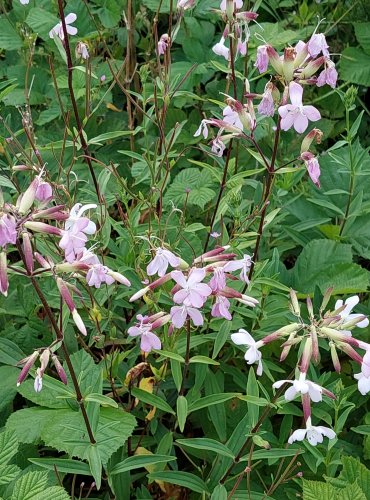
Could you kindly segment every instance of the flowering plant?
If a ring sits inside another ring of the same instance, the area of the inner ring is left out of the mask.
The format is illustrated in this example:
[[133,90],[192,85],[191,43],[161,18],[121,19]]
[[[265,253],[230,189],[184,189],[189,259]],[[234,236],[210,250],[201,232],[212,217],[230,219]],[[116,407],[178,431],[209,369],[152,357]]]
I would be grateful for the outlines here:
[[368,49],[366,14],[357,3],[279,1],[271,4],[238,0],[110,2],[16,0],[4,3],[0,16],[0,189],[0,371],[3,379],[0,407],[0,498],[206,498],[224,500],[234,498],[367,498],[369,424],[367,408],[370,386],[368,192],[369,171],[366,100]]

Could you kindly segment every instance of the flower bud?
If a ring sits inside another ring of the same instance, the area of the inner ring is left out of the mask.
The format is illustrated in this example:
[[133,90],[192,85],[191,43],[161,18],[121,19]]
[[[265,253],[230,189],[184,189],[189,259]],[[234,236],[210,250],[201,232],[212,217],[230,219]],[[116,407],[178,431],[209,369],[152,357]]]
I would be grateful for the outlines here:
[[319,359],[319,349],[317,333],[316,328],[313,324],[311,324],[310,329],[312,344],[312,356],[315,363],[318,363]]
[[0,292],[6,297],[8,293],[8,289],[9,285],[7,271],[7,257],[6,253],[4,251],[0,252]]
[[289,48],[285,48],[282,66],[283,66],[283,75],[287,84],[288,83],[293,79],[294,68],[295,50],[295,49],[291,47],[287,47]]
[[31,183],[30,185],[17,201],[18,209],[21,214],[26,214],[33,204],[35,200],[36,192],[39,185],[40,181],[38,177],[36,177]]
[[72,315],[74,322],[79,330],[81,334],[82,334],[85,336],[87,335],[87,331],[82,319],[76,309],[75,308],[72,312]]
[[301,79],[305,79],[309,78],[315,74],[325,61],[325,57],[322,56],[314,60],[311,60],[303,70],[301,71],[300,76]]
[[34,252],[34,254],[35,258],[40,265],[45,269],[51,269],[52,266],[51,265],[42,255],[37,252]]
[[152,327],[152,329],[155,329],[164,325],[165,324],[166,324],[171,320],[171,316],[172,315],[168,314],[163,316],[162,317],[157,319],[153,322],[151,323]]
[[129,300],[129,302],[133,302],[137,300],[142,297],[150,291],[150,290],[149,286],[146,286],[134,294]]
[[52,354],[52,360],[57,371],[59,377],[63,384],[67,385],[68,381],[67,380],[66,372],[65,371],[59,360],[55,354]]
[[291,307],[293,314],[299,317],[300,315],[300,307],[297,296],[296,292],[292,289],[290,289]]
[[39,222],[28,221],[23,225],[28,229],[29,229],[34,232],[48,234],[60,236],[62,236],[62,232],[61,229],[57,228],[58,227],[51,226],[45,223]]
[[355,350],[354,348],[347,343],[343,342],[342,342],[338,344],[338,347],[343,351],[355,361],[359,364],[361,365],[363,361],[363,359]]
[[132,286],[131,285],[131,283],[125,276],[120,273],[109,270],[107,273],[110,276],[116,281],[128,287]]
[[312,353],[312,341],[311,337],[308,337],[305,342],[305,344],[301,358],[300,363],[300,369],[301,373],[307,373],[311,359]]
[[55,267],[55,272],[58,273],[68,273],[82,271],[87,271],[91,268],[90,267],[89,265],[82,262],[76,261],[72,263],[65,263],[57,264]]
[[28,272],[31,274],[33,273],[34,267],[33,253],[32,246],[29,233],[25,231],[22,234],[22,244],[26,267]]
[[12,168],[13,171],[24,171],[33,170],[33,168],[26,165],[20,164],[22,165],[14,165]]
[[57,277],[56,280],[57,286],[63,300],[69,309],[72,314],[76,308],[74,302],[66,284],[61,278]]
[[50,201],[53,197],[53,193],[51,185],[49,183],[41,181],[38,186],[36,190],[35,198],[39,201],[44,203]]
[[40,356],[40,361],[41,365],[40,368],[40,375],[42,376],[44,373],[48,365],[50,358],[50,351],[49,349],[45,349]]
[[308,298],[306,299],[308,312],[310,319],[313,320],[314,316],[313,305],[311,300],[310,297],[306,297]]
[[358,317],[354,318],[353,319],[342,324],[339,327],[340,330],[347,330],[351,329],[356,326],[356,325],[368,317],[365,315],[359,315]]
[[18,377],[17,382],[17,388],[24,381],[28,374],[30,370],[38,358],[39,356],[39,352],[34,350],[33,354],[22,360],[17,364],[21,364],[25,363]]
[[276,51],[271,45],[267,45],[266,47],[268,58],[269,56],[269,61],[272,66],[279,75],[283,75],[283,64],[280,58],[278,53]]

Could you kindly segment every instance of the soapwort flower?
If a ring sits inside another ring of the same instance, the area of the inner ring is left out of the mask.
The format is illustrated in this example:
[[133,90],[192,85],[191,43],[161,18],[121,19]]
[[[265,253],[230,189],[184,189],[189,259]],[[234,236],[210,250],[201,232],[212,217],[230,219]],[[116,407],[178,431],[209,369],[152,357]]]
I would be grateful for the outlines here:
[[314,106],[308,105],[303,105],[302,101],[303,91],[303,87],[294,81],[289,84],[289,93],[291,104],[283,105],[278,108],[279,115],[282,117],[281,126],[282,130],[286,131],[293,127],[298,133],[302,133],[307,129],[309,120],[312,121],[318,121],[321,117],[320,113]]
[[175,268],[180,265],[180,259],[174,255],[171,251],[160,247],[157,247],[154,259],[151,261],[147,267],[147,272],[148,276],[152,276],[157,273],[161,277],[165,275],[167,271],[168,266],[170,265]]
[[323,426],[313,426],[311,422],[311,417],[309,417],[306,422],[306,429],[299,429],[293,432],[289,438],[287,443],[291,444],[296,441],[303,441],[307,436],[307,439],[311,445],[315,446],[319,443],[323,443],[323,438],[326,437],[329,439],[333,439],[336,437],[336,433],[331,429],[327,427]]
[[246,345],[248,348],[244,356],[244,358],[248,364],[258,363],[257,371],[257,375],[262,375],[263,370],[262,361],[262,354],[258,349],[265,344],[261,341],[256,342],[250,334],[250,333],[243,329],[239,329],[238,333],[231,334],[231,340],[237,345]]
[[[65,18],[66,30],[69,35],[76,35],[78,31],[76,27],[70,25],[76,21],[77,17],[76,13],[71,13],[64,17]],[[50,38],[54,38],[54,36],[58,36],[63,42],[64,38],[64,33],[63,29],[62,22],[60,22],[57,24],[50,30],[49,35]]]

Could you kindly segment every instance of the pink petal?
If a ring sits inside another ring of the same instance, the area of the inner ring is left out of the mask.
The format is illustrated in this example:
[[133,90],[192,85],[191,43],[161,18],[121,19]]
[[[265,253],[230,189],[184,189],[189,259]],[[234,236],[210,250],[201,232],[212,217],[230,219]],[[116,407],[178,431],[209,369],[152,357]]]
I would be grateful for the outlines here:
[[151,261],[147,267],[147,272],[148,276],[152,276],[157,273],[159,266],[159,261],[160,257],[159,256],[155,256],[153,260]]
[[65,20],[66,24],[71,24],[76,21],[77,17],[78,16],[74,13],[69,13],[66,17],[65,15]]
[[173,300],[175,303],[180,304],[184,303],[184,301],[188,296],[190,291],[183,289],[175,293]]
[[184,326],[187,317],[187,313],[186,308],[179,306],[175,306],[171,308],[171,319],[172,323],[176,328],[180,328]]
[[295,114],[291,112],[281,119],[281,129],[285,131],[289,130],[293,125],[296,116]]
[[306,116],[300,113],[294,116],[294,128],[298,133],[302,133],[307,129],[308,125],[308,120]]
[[197,309],[189,307],[187,310],[188,314],[192,320],[195,326],[199,326],[203,325],[203,317],[201,313]]
[[198,268],[193,268],[190,273],[188,279],[188,285],[191,286],[195,285],[197,283],[201,282],[205,277],[206,273],[204,269]]
[[297,107],[302,105],[303,87],[295,82],[291,82],[289,86],[289,91],[290,99],[292,104]]
[[183,288],[184,288],[187,286],[187,282],[185,277],[183,273],[180,271],[172,271],[171,274],[171,278],[179,285]]
[[320,112],[313,106],[309,105],[307,106],[303,106],[303,112],[306,117],[311,121],[317,121],[321,119],[321,115]]

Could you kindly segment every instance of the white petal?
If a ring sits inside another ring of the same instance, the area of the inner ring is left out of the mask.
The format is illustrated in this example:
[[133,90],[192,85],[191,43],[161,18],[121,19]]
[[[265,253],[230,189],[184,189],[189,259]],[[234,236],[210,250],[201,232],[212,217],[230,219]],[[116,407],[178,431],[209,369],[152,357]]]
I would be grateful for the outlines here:
[[74,13],[71,13],[66,16],[65,15],[65,20],[66,24],[71,24],[76,21],[77,17],[78,16]]
[[299,429],[295,431],[294,431],[292,435],[289,437],[288,442],[290,444],[291,444],[296,441],[302,441],[305,437],[307,430],[305,429]]
[[323,426],[318,426],[314,428],[316,430],[324,436],[328,437],[329,439],[333,439],[336,437],[336,433],[330,428]]
[[296,396],[298,392],[294,386],[292,386],[288,388],[285,393],[284,396],[287,402],[288,401],[292,401]]
[[231,334],[231,340],[237,345],[246,345],[250,346],[255,344],[255,342],[251,335],[245,330],[244,329],[240,329],[237,333]]
[[271,386],[274,388],[279,389],[280,387],[286,383],[292,383],[292,381],[290,380],[281,380],[276,382]]
[[307,431],[307,438],[309,442],[311,445],[316,446],[317,444],[318,443],[322,443],[323,441],[323,437],[321,433],[316,430],[316,428],[312,428]]

